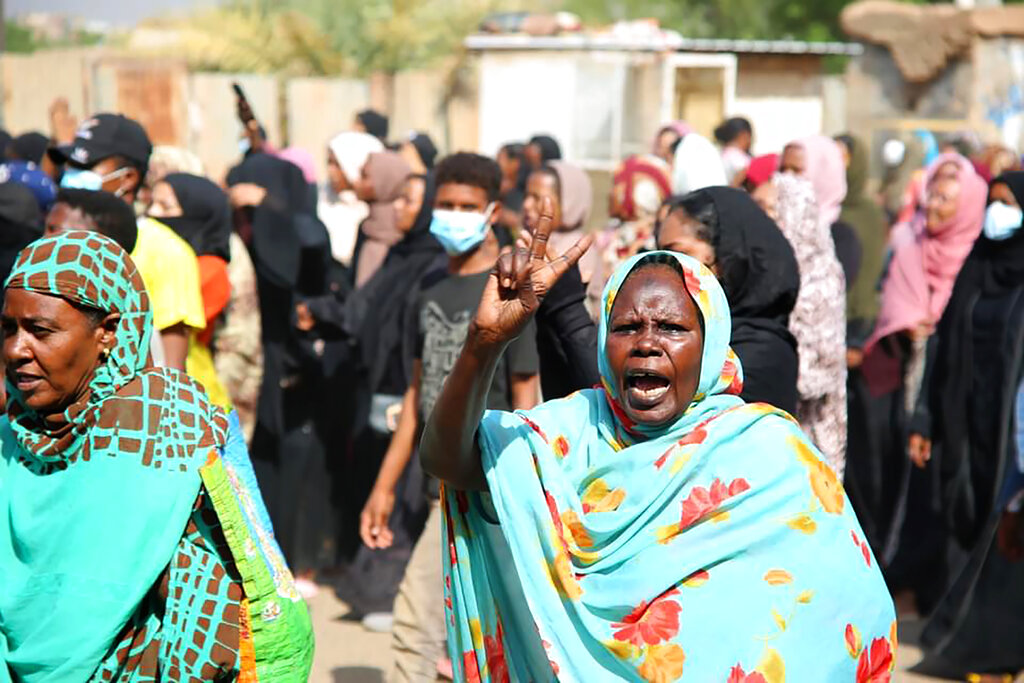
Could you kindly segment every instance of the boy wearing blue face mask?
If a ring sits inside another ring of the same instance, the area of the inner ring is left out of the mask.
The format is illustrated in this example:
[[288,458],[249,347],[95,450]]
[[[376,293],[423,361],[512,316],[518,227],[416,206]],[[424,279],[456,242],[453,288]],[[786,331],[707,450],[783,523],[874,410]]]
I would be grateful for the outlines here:
[[[399,422],[361,517],[361,537],[370,548],[390,547],[393,538],[387,524],[394,505],[396,484],[410,459],[420,431],[463,344],[485,286],[499,255],[499,245],[492,228],[500,213],[500,169],[495,161],[477,154],[459,153],[446,158],[435,168],[436,196],[430,231],[449,255],[447,268],[426,276],[418,304],[419,325],[411,326],[416,331],[413,379],[404,397]],[[437,661],[445,655],[445,633],[441,563],[441,517],[437,482],[430,482],[427,493],[431,503],[430,517],[410,559],[394,605],[393,642],[394,666],[391,680],[435,680]],[[539,399],[538,360],[533,324],[505,350],[488,396],[489,408],[528,409],[536,405]]]

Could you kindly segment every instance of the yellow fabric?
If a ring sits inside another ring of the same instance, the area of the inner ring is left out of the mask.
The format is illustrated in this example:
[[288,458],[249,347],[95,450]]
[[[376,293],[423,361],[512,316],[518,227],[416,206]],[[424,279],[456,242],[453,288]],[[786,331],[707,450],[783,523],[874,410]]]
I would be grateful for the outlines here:
[[206,322],[201,292],[197,258],[191,247],[170,228],[154,219],[146,217],[138,220],[138,236],[135,248],[131,255],[143,279],[150,299],[155,329],[159,331],[180,323],[198,330],[205,328]]
[[186,359],[186,370],[188,375],[197,381],[204,387],[211,402],[229,412],[233,408],[229,394],[217,375],[210,349],[196,338],[199,331],[193,331],[190,336],[188,353]]

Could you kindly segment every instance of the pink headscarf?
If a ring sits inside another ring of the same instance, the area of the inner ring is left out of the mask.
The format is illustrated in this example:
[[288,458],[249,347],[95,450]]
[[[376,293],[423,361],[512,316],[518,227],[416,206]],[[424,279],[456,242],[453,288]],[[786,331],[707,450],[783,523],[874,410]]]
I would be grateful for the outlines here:
[[276,156],[295,165],[302,171],[307,183],[316,183],[315,163],[311,154],[307,151],[299,147],[291,146],[277,152]]
[[978,176],[970,162],[959,154],[948,153],[940,156],[928,167],[926,187],[931,181],[940,167],[951,162],[958,166],[957,174],[961,185],[957,211],[949,221],[931,231],[927,230],[925,210],[919,210],[910,223],[900,224],[893,228],[890,240],[892,258],[882,292],[881,306],[875,330],[863,349],[868,353],[882,339],[892,334],[911,329],[922,323],[938,323],[948,302],[957,276],[981,231],[988,191],[986,183]]
[[822,135],[815,135],[794,142],[805,150],[805,168],[803,176],[812,183],[819,210],[819,221],[830,227],[838,220],[847,191],[845,163],[841,149],[833,139]]

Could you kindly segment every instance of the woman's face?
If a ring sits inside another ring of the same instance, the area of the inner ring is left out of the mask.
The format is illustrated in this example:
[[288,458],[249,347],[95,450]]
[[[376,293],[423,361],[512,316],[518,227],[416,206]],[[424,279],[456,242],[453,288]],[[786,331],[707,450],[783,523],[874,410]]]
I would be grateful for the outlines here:
[[954,161],[946,161],[937,168],[933,176],[933,182],[941,179],[956,180],[959,176],[960,167],[958,163]]
[[423,205],[425,190],[425,181],[418,177],[411,177],[405,182],[402,193],[394,202],[398,230],[406,234],[413,226],[418,215]]
[[799,145],[789,145],[785,147],[780,163],[780,172],[801,176],[806,172],[806,153],[804,148]]
[[959,180],[946,177],[938,177],[929,185],[926,198],[926,226],[929,231],[934,233],[954,217],[957,211],[961,186]]
[[161,181],[154,186],[152,193],[152,200],[147,212],[149,216],[156,218],[168,218],[179,217],[184,214],[173,188],[169,183]]
[[659,133],[656,143],[656,155],[670,164],[674,161],[674,155],[671,147],[680,139],[680,135],[675,131],[671,129],[664,129]]
[[375,188],[369,176],[368,168],[369,164],[363,166],[360,179],[355,182],[352,188],[360,201],[369,203],[376,200],[376,195]]
[[541,149],[538,144],[528,144],[524,151],[524,157],[529,167],[534,169],[539,168],[543,165],[543,157]]
[[1016,198],[1006,183],[999,182],[992,185],[989,192],[989,203],[1000,202],[1014,208],[1021,208]]
[[327,156],[327,171],[328,179],[334,192],[339,194],[344,191],[352,188],[332,150],[328,149]]
[[557,230],[562,227],[562,217],[559,194],[555,178],[546,172],[534,172],[529,177],[526,188],[526,192],[523,205],[524,221],[526,228],[532,232],[539,222],[542,200],[546,197],[550,198],[553,209],[553,224]]
[[751,195],[755,202],[772,220],[777,222],[779,217],[778,208],[778,198],[779,194],[778,189],[774,182],[765,182],[756,188]]
[[3,332],[3,351],[7,378],[22,394],[25,405],[43,415],[58,413],[86,396],[89,383],[99,362],[103,349],[110,349],[114,346],[118,314],[110,314],[99,324],[62,298],[19,289],[11,289],[6,292],[0,326]]
[[682,277],[670,266],[652,265],[641,268],[628,277],[616,297],[609,321],[605,352],[622,407],[628,418],[638,424],[661,426],[675,421],[690,406],[699,384],[703,343],[699,310],[686,290]]
[[713,247],[698,236],[702,226],[683,209],[680,208],[670,212],[662,222],[658,237],[658,248],[685,254],[699,261],[708,267],[713,269],[716,261],[716,255]]

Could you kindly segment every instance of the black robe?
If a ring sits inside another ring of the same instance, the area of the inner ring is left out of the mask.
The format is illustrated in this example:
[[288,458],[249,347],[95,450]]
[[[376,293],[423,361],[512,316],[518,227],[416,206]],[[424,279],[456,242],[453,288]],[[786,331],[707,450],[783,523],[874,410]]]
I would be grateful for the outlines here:
[[281,548],[296,574],[334,565],[336,515],[330,503],[331,483],[327,463],[335,454],[336,446],[331,439],[336,407],[325,399],[323,342],[312,334],[300,332],[294,325],[294,306],[306,297],[322,295],[327,291],[330,268],[330,244],[326,228],[316,219],[307,184],[299,167],[265,153],[252,153],[228,173],[228,184],[253,183],[268,191],[261,205],[239,212],[238,229],[250,252],[256,276],[261,316],[261,337],[264,355],[264,373],[251,452],[254,465]]
[[[941,509],[950,536],[946,555],[951,577],[921,636],[926,655],[920,670],[962,679],[968,672],[997,673],[1024,670],[1024,563],[1011,563],[996,547],[996,534],[1004,503],[1003,487],[1015,467],[1017,448],[1016,400],[1024,372],[1024,228],[1005,241],[996,242],[981,236],[964,264],[938,329],[933,365],[930,369],[926,417],[931,426],[933,454],[930,466],[938,477]],[[1024,173],[1009,173],[993,181],[1008,184],[1018,201],[1024,203]]]

